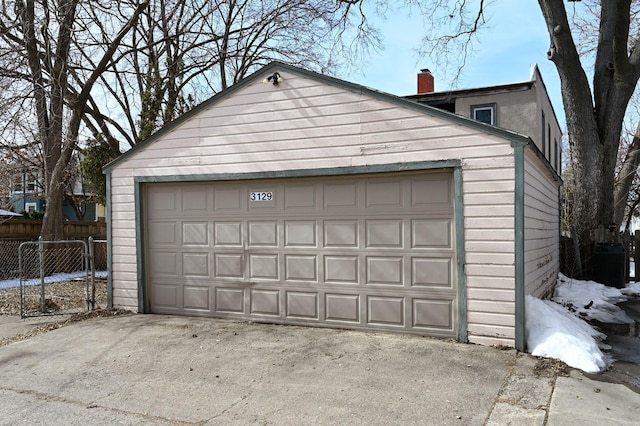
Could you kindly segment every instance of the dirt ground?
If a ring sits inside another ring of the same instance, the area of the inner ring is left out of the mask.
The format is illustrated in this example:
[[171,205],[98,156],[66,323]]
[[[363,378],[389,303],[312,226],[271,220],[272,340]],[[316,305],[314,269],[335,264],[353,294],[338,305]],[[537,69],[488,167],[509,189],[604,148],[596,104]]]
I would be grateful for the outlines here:
[[131,312],[115,309],[107,309],[107,301],[106,280],[95,280],[95,304],[91,310],[87,308],[92,305],[88,301],[93,293],[91,286],[89,286],[89,292],[82,281],[71,281],[46,284],[44,291],[45,296],[44,313],[42,309],[42,288],[38,286],[23,287],[24,311],[21,311],[21,291],[20,287],[0,289],[0,316],[19,316],[23,313],[30,318],[48,318],[49,320],[39,322],[14,336],[0,340],[0,347],[16,341],[23,340],[91,317],[103,317],[126,314]]
[[[82,312],[87,309],[87,300],[92,298],[91,284],[89,284],[89,293],[83,281],[66,281],[57,283],[45,284],[45,295],[44,312],[42,312],[42,289],[40,285],[23,287],[23,294],[25,303],[24,312],[29,316],[37,316],[43,314],[57,314]],[[0,315],[21,315],[21,287],[0,289]],[[95,281],[95,309],[107,308],[107,301],[106,280],[100,279]]]

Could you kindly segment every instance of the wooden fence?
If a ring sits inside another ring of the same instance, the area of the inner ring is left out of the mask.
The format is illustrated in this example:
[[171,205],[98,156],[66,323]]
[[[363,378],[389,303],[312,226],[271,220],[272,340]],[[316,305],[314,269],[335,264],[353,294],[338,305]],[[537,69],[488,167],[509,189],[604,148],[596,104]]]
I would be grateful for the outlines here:
[[[42,220],[33,220],[12,218],[4,221],[0,220],[0,239],[22,239],[27,240],[36,239],[39,237],[42,225]],[[96,239],[106,239],[106,222],[102,221],[94,222],[83,222],[69,221],[64,223],[64,239],[81,239],[85,240],[90,236]]]

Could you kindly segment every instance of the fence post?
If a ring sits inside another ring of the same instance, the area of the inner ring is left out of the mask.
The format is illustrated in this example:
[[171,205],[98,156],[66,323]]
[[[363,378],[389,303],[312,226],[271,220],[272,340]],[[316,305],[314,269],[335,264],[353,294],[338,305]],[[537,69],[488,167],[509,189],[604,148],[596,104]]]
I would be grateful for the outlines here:
[[41,289],[41,312],[44,313],[45,311],[45,280],[44,257],[44,243],[41,235],[38,239],[39,264],[40,273]]
[[25,318],[24,313],[24,304],[23,273],[22,250],[23,244],[25,243],[21,243],[18,248],[18,266],[20,285],[20,315],[23,320]]
[[640,263],[637,255],[638,251],[638,242],[640,239],[640,230],[636,230],[634,233],[633,240],[633,248],[634,270],[634,282],[638,282],[640,278]]
[[622,234],[622,240],[625,262],[625,282],[629,282],[630,278],[630,265],[631,251],[630,234],[629,230],[625,230]]
[[91,295],[90,299],[91,307],[91,311],[95,310],[95,260],[94,241],[92,236],[89,236],[88,240],[89,252],[89,261],[91,277],[90,279],[91,283]]

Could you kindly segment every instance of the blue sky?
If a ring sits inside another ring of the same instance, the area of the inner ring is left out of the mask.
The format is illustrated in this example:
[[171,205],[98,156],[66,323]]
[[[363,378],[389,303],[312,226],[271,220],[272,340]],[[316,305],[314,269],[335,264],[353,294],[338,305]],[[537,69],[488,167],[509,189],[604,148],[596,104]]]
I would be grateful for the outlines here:
[[564,115],[561,98],[559,80],[555,67],[547,58],[546,53],[549,47],[549,37],[537,0],[496,0],[489,3],[488,14],[488,25],[474,45],[474,52],[467,62],[457,86],[453,86],[451,81],[444,72],[437,70],[428,58],[419,58],[415,52],[424,33],[421,16],[409,16],[406,10],[401,9],[395,13],[388,13],[386,21],[377,21],[376,25],[380,28],[385,47],[383,52],[371,56],[362,70],[339,77],[353,82],[396,95],[407,95],[416,93],[416,76],[422,68],[429,68],[434,74],[436,92],[453,88],[470,88],[509,83],[527,81],[530,77],[530,66],[537,63],[560,122],[564,127]]

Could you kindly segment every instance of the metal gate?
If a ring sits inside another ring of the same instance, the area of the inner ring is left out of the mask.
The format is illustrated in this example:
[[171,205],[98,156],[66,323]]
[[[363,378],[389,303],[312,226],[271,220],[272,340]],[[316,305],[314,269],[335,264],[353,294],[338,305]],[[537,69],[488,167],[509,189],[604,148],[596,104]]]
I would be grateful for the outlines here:
[[44,241],[41,237],[38,241],[21,243],[19,247],[19,263],[21,314],[21,318],[49,315],[57,315],[83,312],[93,307],[94,303],[92,297],[94,292],[90,284],[94,282],[90,273],[90,254],[88,244],[83,240]]

